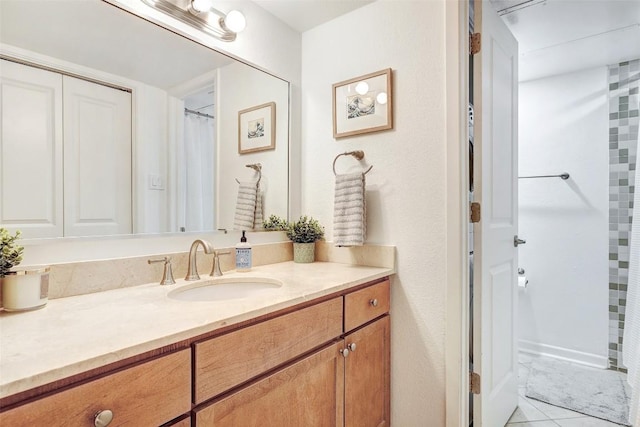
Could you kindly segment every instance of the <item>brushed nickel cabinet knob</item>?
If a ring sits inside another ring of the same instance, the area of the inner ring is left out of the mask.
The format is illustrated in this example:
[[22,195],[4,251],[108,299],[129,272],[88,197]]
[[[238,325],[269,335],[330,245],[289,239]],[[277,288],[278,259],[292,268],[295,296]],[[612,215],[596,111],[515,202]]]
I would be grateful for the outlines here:
[[113,414],[111,410],[106,409],[97,413],[94,417],[94,423],[95,427],[107,427],[111,422],[113,418]]

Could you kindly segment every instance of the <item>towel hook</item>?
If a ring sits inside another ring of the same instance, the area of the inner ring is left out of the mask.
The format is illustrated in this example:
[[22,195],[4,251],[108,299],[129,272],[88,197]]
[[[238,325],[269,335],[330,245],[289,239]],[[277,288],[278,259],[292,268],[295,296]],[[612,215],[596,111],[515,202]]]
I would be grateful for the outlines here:
[[[353,151],[341,153],[337,155],[334,159],[333,164],[333,169],[334,175],[337,175],[335,167],[337,159],[342,156],[346,156],[348,155],[353,156],[356,160],[361,161],[364,157],[364,151],[360,150],[355,150],[357,151]],[[364,172],[365,176],[373,167],[373,165],[372,165]]]
[[[254,164],[249,164],[245,165],[245,167],[253,169],[258,173],[258,179],[257,184],[259,184],[262,175],[261,171],[262,167],[261,163],[256,163]],[[240,184],[240,182],[236,177],[235,179],[238,184]]]

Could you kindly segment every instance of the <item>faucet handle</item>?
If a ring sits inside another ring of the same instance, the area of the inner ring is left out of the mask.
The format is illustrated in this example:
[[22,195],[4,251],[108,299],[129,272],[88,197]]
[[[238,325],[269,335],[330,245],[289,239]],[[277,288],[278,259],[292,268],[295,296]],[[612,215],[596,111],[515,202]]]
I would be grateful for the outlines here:
[[224,275],[221,271],[220,264],[219,255],[227,255],[231,253],[230,251],[214,251],[214,256],[212,268],[210,275],[211,276],[216,277]]
[[176,283],[174,279],[172,271],[171,258],[169,257],[162,257],[164,258],[152,259],[148,259],[148,264],[163,262],[164,263],[163,276],[160,282],[160,285],[170,285]]

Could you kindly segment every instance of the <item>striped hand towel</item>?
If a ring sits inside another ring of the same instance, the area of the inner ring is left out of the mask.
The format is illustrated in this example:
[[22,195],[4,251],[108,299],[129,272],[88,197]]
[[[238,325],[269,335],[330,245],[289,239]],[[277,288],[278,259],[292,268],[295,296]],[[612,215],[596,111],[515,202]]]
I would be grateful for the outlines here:
[[356,173],[352,174],[336,175],[334,203],[334,211],[333,236],[335,246],[363,246],[366,236],[366,220],[365,179],[364,173]]
[[258,192],[258,187],[256,182],[240,182],[239,184],[234,223],[234,230],[252,230],[254,226],[256,208]]
[[257,195],[256,199],[256,203],[253,228],[255,230],[263,230],[263,194],[260,190],[259,183],[258,181],[256,192]]

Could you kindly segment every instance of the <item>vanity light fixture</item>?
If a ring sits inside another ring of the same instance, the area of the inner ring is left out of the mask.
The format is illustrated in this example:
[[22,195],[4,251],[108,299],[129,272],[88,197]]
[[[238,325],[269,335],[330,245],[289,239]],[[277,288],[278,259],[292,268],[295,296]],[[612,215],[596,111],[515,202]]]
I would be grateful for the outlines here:
[[244,30],[246,26],[246,20],[243,14],[236,10],[232,10],[227,14],[225,19],[220,22],[222,27],[227,29],[235,33],[238,33]]
[[195,15],[197,15],[201,13],[206,12],[212,7],[211,1],[209,0],[192,0],[188,6],[189,7],[189,11]]
[[230,42],[235,40],[238,32],[242,31],[246,26],[246,21],[244,16],[240,11],[233,10],[226,14],[216,9],[212,5],[212,0],[141,0],[142,2],[175,18],[182,22],[211,35],[222,41]]

